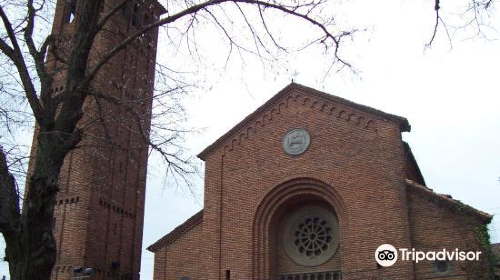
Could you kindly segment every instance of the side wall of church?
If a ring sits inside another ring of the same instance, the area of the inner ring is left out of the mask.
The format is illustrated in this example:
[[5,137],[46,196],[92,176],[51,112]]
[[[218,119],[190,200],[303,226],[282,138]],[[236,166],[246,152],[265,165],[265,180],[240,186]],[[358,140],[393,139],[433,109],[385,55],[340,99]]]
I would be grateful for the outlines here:
[[[481,225],[476,220],[469,216],[451,211],[448,207],[440,205],[430,201],[428,197],[414,191],[409,188],[408,196],[409,202],[409,213],[411,224],[412,245],[415,250],[425,252],[446,250],[452,252],[456,249],[460,251],[472,251],[474,252],[482,250],[481,246],[477,243],[477,237],[478,231]],[[422,261],[414,264],[415,275],[415,279],[427,279],[441,276],[447,279],[472,279],[476,280],[485,279],[489,279],[488,258],[483,251],[479,262],[473,261],[457,261],[451,260],[448,264],[448,270],[439,271],[435,261]]]
[[[398,247],[410,247],[410,235],[405,186],[405,161],[400,129],[397,124],[379,119],[340,103],[332,103],[296,89],[247,125],[221,148],[206,157],[204,222],[207,239],[207,274],[209,279],[223,279],[228,271],[232,279],[252,279],[255,256],[252,247],[255,242],[254,225],[255,214],[259,205],[273,188],[289,180],[302,177],[315,178],[328,184],[338,192],[346,206],[346,214],[340,226],[340,261],[344,279],[360,279],[376,274],[399,275],[406,280],[408,275],[414,273],[411,264],[399,263],[389,268],[378,269],[372,253],[379,245],[388,243]],[[307,151],[299,156],[290,156],[283,151],[282,142],[283,136],[292,129],[299,127],[306,129],[311,137],[311,143]],[[282,255],[276,258],[288,258]]]
[[172,243],[159,249],[155,252],[154,267],[154,280],[177,280],[184,276],[191,277],[191,279],[206,279],[206,269],[204,265],[205,253],[205,241],[203,233],[203,222],[202,222],[181,236]]

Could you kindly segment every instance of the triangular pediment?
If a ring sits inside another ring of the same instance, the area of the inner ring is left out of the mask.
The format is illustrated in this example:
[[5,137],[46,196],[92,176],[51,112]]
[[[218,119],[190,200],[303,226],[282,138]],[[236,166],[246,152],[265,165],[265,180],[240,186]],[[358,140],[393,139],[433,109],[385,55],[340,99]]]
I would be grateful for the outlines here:
[[352,102],[348,100],[295,83],[291,83],[274,96],[209,146],[202,151],[198,156],[200,159],[205,160],[207,156],[211,154],[220,148],[228,147],[230,150],[237,143],[248,136],[249,131],[254,131],[264,124],[273,120],[273,116],[280,113],[283,107],[291,106],[294,103],[304,106],[308,106],[319,112],[343,119],[356,125],[361,126],[367,129],[376,129],[376,121],[391,122],[397,124],[402,132],[410,131],[410,126],[406,118],[386,113],[382,111],[363,105]]

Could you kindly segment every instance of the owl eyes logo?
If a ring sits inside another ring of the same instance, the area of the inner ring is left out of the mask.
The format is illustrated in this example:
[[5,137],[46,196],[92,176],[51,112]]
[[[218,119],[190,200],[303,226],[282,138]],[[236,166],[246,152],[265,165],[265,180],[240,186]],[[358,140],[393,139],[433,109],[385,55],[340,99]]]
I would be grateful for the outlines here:
[[376,250],[375,254],[375,258],[378,264],[385,267],[392,266],[397,260],[397,252],[396,248],[389,244],[384,244],[380,246]]
[[383,250],[378,253],[378,259],[381,260],[393,260],[395,256],[395,252],[393,251],[387,250]]

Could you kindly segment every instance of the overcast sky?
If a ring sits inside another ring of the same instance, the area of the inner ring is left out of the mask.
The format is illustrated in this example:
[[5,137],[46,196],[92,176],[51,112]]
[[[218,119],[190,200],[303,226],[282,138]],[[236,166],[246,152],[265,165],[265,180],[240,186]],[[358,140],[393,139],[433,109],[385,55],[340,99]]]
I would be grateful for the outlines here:
[[[500,109],[499,87],[500,41],[479,39],[455,40],[451,52],[443,32],[432,49],[423,49],[430,36],[433,25],[432,1],[422,0],[403,1],[399,0],[378,1],[360,0],[345,4],[344,20],[352,21],[352,25],[366,27],[367,31],[359,35],[355,41],[346,45],[345,54],[359,71],[356,75],[346,72],[331,74],[324,79],[324,57],[318,51],[288,56],[284,68],[263,69],[258,60],[247,60],[243,66],[236,58],[228,64],[225,70],[217,66],[215,71],[208,66],[198,68],[205,85],[184,101],[190,119],[188,126],[205,129],[201,134],[189,136],[185,142],[193,154],[197,154],[292,81],[375,108],[408,118],[412,131],[402,136],[410,144],[428,186],[437,192],[449,194],[467,204],[492,214],[500,214]],[[150,245],[202,208],[203,198],[203,183],[201,179],[195,181],[198,197],[194,198],[181,188],[165,187],[159,165],[151,158],[149,167],[143,247],[141,279],[151,280],[153,273],[153,254],[144,249]],[[223,49],[217,39],[208,34],[203,44],[204,51],[217,63],[224,62]],[[495,218],[490,228],[493,242],[500,242],[500,219]],[[276,26],[284,35],[301,36],[301,33],[282,25]],[[6,262],[0,262],[0,276],[7,273]],[[499,19],[494,19],[490,26],[500,28]],[[169,56],[161,49],[158,56]],[[498,34],[492,33],[491,39],[499,38]],[[442,0],[442,6],[446,8],[447,2]]]

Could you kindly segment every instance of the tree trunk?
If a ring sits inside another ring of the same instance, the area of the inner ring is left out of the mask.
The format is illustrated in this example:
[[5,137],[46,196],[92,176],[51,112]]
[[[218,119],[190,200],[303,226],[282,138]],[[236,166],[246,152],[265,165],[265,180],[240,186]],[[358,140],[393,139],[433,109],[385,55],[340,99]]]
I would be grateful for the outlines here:
[[4,234],[6,245],[6,256],[9,263],[10,274],[12,280],[49,280],[56,261],[56,244],[53,232],[53,216],[58,188],[58,179],[64,158],[70,149],[64,147],[62,137],[58,137],[57,132],[41,132],[37,134],[38,139],[34,167],[28,182],[22,210],[18,225],[10,234]]
[[56,260],[56,243],[52,232],[53,222],[53,213],[57,190],[56,185],[49,180],[42,178],[36,178],[34,174],[30,180],[29,185],[29,192],[25,203],[24,204],[23,215],[27,218],[22,220],[23,225],[23,229],[15,240],[12,248],[7,244],[9,264],[12,280],[23,280],[27,279],[34,280],[46,280],[50,279],[51,272]]

